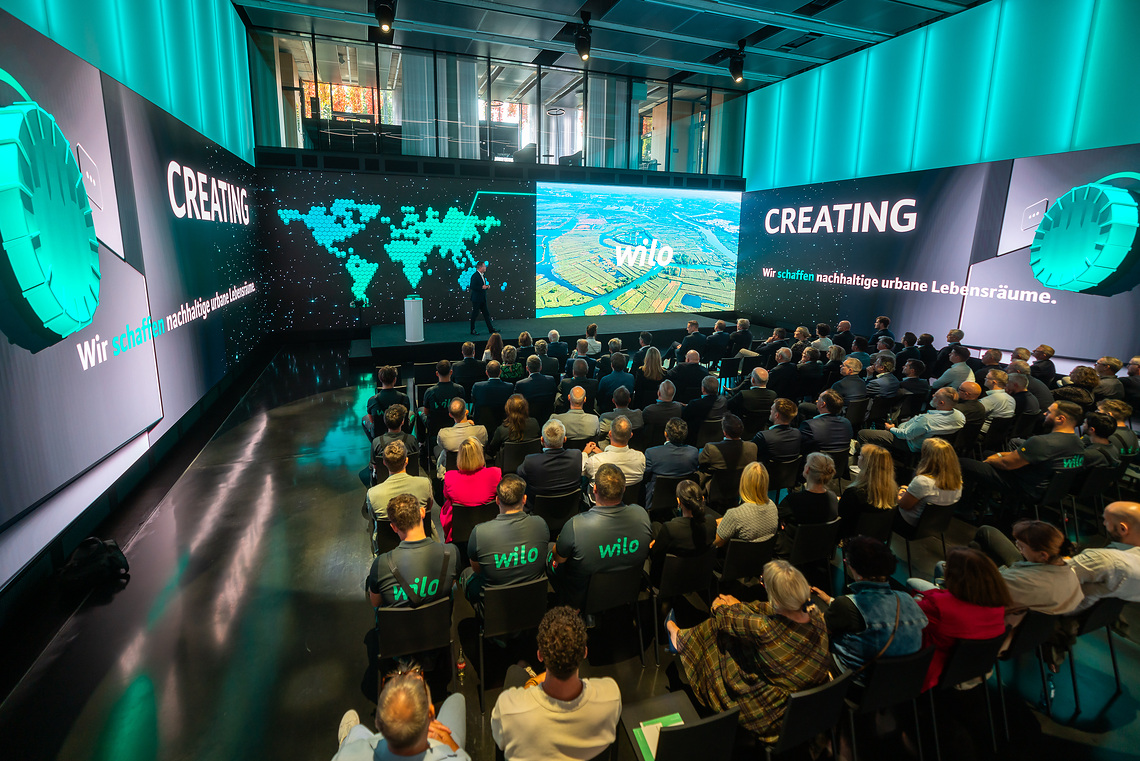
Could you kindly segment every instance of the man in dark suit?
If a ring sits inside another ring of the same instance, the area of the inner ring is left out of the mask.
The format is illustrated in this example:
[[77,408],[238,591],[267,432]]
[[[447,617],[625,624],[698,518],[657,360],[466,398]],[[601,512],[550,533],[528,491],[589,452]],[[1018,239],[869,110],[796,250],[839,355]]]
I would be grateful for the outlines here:
[[689,350],[694,350],[703,356],[706,354],[707,339],[705,335],[700,332],[697,320],[689,320],[686,327],[687,334],[681,342],[674,342],[662,359],[672,360],[670,366],[675,365],[677,356],[684,357]]
[[757,459],[762,462],[769,462],[775,459],[785,459],[797,456],[802,452],[802,435],[799,429],[790,426],[798,411],[797,405],[788,399],[777,399],[771,407],[770,416],[771,426],[767,429],[760,432],[752,439],[757,448]]
[[[731,334],[726,330],[727,326],[724,320],[718,320],[715,324],[713,333],[708,338],[706,342],[706,353],[701,356],[707,356],[708,362],[718,361],[726,356],[731,340]],[[685,356],[687,352],[681,355]]]
[[702,381],[709,373],[707,369],[700,364],[700,355],[694,351],[686,353],[685,362],[677,365],[667,372],[667,376],[682,393],[682,398],[689,398],[700,385]]
[[707,443],[699,455],[699,463],[701,471],[707,473],[719,470],[739,470],[757,459],[757,445],[751,441],[746,442],[741,440],[744,432],[743,422],[734,414],[726,413],[722,419],[722,430],[724,437],[723,441]]
[[750,375],[750,386],[742,389],[728,398],[728,410],[741,417],[754,413],[767,415],[773,402],[778,397],[775,392],[767,387],[769,376],[768,371],[761,367],[756,367]]
[[467,341],[462,344],[461,350],[463,359],[453,365],[452,380],[465,389],[465,398],[470,400],[473,386],[477,382],[482,381],[485,377],[485,363],[474,358],[475,346],[473,342]]
[[1040,344],[1032,353],[1034,361],[1030,368],[1030,372],[1033,377],[1042,381],[1047,387],[1052,388],[1055,383],[1057,375],[1055,366],[1052,359],[1055,353],[1051,346]]
[[634,376],[626,371],[627,359],[622,353],[612,354],[610,360],[611,371],[598,381],[598,395],[602,400],[610,399],[617,388],[623,386],[632,393],[634,389]]
[[561,421],[552,418],[544,424],[542,431],[542,452],[526,456],[517,469],[517,474],[526,481],[528,494],[532,496],[565,494],[581,487],[584,455],[577,449],[563,449],[565,438],[565,428]]
[[701,396],[685,406],[682,417],[689,426],[689,444],[696,445],[701,425],[705,420],[722,420],[727,411],[727,403],[725,399],[719,392],[719,378],[708,374],[701,382]]
[[775,365],[775,353],[781,348],[790,347],[793,341],[788,338],[786,329],[782,327],[777,327],[773,329],[772,335],[765,340],[756,350],[756,355],[759,359],[759,365],[769,369]]
[[846,320],[841,320],[837,326],[837,330],[831,337],[833,343],[843,348],[845,353],[849,353],[855,336],[851,331],[851,326],[850,322]]
[[930,398],[931,390],[929,382],[925,377],[925,364],[920,360],[909,360],[904,364],[902,372],[903,376],[899,385],[899,391],[920,396],[924,400]]
[[555,395],[557,391],[557,385],[555,381],[541,371],[541,360],[539,356],[533,355],[527,358],[526,365],[528,376],[516,382],[515,387],[516,392],[522,394],[527,401],[530,409],[530,416],[540,421],[544,421],[553,413]]
[[842,376],[831,388],[839,393],[844,403],[849,403],[867,398],[867,391],[866,384],[860,376],[862,370],[861,363],[855,359],[848,358],[842,363],[840,372]]
[[612,371],[612,367],[611,360],[614,355],[621,353],[622,346],[620,338],[611,338],[607,343],[607,353],[598,357],[596,364],[596,377],[599,381]]
[[792,353],[789,347],[781,347],[775,354],[776,364],[769,373],[768,387],[780,398],[795,399],[798,376],[796,366],[791,362]]
[[675,417],[680,417],[684,408],[684,405],[674,401],[676,387],[673,382],[666,380],[659,385],[657,396],[658,401],[643,408],[643,416],[645,427],[650,428],[663,429],[668,421]]
[[903,369],[907,361],[914,360],[921,360],[921,353],[917,345],[917,336],[911,332],[905,332],[901,340],[902,342],[902,349],[896,343],[896,368],[895,372],[896,376],[901,378]]
[[967,360],[967,364],[975,374],[975,380],[984,386],[988,374],[990,370],[995,370],[1006,371],[1006,365],[1001,362],[1002,356],[1002,352],[997,349],[989,349],[982,353],[980,357],[976,359],[971,357]]
[[1039,409],[1046,410],[1053,404],[1052,390],[1039,379],[1031,376],[1029,363],[1023,360],[1014,360],[1009,363],[1006,370],[1010,374],[1021,374],[1027,376],[1028,380],[1027,390],[1038,400]]
[[803,439],[802,452],[819,451],[834,451],[846,449],[854,435],[851,423],[841,415],[843,407],[843,399],[836,391],[828,389],[822,392],[817,400],[817,408],[820,414],[813,418],[806,420],[801,424],[800,429]]
[[875,329],[870,338],[871,342],[877,342],[879,338],[886,336],[894,341],[895,335],[889,328],[891,320],[886,316],[878,316],[874,323]]
[[570,390],[576,386],[582,387],[586,394],[586,398],[583,408],[586,413],[594,414],[596,409],[595,402],[598,391],[598,381],[586,377],[587,365],[585,359],[576,359],[573,368],[573,377],[562,380],[558,388],[558,399],[556,403],[556,409],[561,412],[565,412],[569,407],[568,399]]
[[742,318],[737,320],[737,330],[730,336],[730,343],[725,356],[730,357],[736,357],[741,349],[751,351],[753,338],[750,329],[750,322],[746,319]]
[[893,375],[894,361],[888,357],[878,357],[868,373],[869,379],[865,385],[867,396],[873,398],[893,398],[897,396],[900,385],[899,380]]
[[634,368],[641,367],[644,362],[645,356],[652,344],[653,337],[651,333],[647,331],[642,331],[639,336],[639,349],[633,356],[630,363],[630,367]]
[[924,376],[925,378],[938,377],[932,374],[934,366],[937,362],[939,351],[933,347],[934,338],[930,333],[925,333],[918,336],[918,347],[921,359],[925,366],[926,371]]
[[561,361],[568,358],[570,351],[568,346],[565,342],[561,341],[559,333],[555,329],[548,332],[548,341],[547,353],[550,357]]
[[953,329],[947,332],[946,340],[949,343],[938,352],[936,359],[932,367],[928,362],[928,368],[931,373],[931,377],[936,378],[940,377],[951,365],[950,353],[957,347],[964,338],[964,334],[963,330]]
[[500,378],[501,366],[498,361],[492,360],[486,364],[486,372],[487,380],[475,383],[473,387],[472,398],[474,406],[476,423],[486,426],[489,431],[493,431],[505,418],[505,403],[514,392],[513,384],[504,381]]
[[560,361],[556,358],[548,355],[549,344],[546,340],[540,339],[535,344],[535,355],[539,358],[541,372],[552,379],[556,384],[560,379]]
[[489,315],[486,294],[490,287],[485,275],[487,268],[487,262],[480,262],[471,278],[469,288],[472,307],[470,318],[470,333],[476,336],[475,322],[477,315],[481,312],[483,316],[488,332],[492,333],[496,332]]
[[688,433],[688,426],[681,418],[676,416],[667,420],[664,424],[666,443],[662,445],[648,448],[645,453],[646,460],[644,478],[648,479],[646,490],[646,505],[652,504],[656,476],[676,478],[692,475],[697,472],[699,461],[698,449],[686,444]]
[[800,362],[796,365],[797,379],[796,386],[798,397],[815,395],[821,388],[823,381],[823,365],[818,361],[819,351],[809,345],[803,351]]
[[573,374],[573,365],[577,358],[583,358],[587,363],[587,377],[593,377],[594,373],[596,360],[588,356],[588,342],[584,339],[578,339],[576,348],[567,359],[564,365],[563,372],[565,377],[571,377]]

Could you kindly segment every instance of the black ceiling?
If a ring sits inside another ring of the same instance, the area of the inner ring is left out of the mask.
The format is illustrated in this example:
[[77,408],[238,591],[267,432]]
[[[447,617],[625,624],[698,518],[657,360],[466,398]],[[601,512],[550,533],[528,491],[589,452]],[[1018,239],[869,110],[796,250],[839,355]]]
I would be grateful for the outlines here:
[[[474,55],[652,79],[748,90],[775,82],[981,3],[971,0],[399,0],[393,34],[381,35],[368,0],[233,0],[251,26],[352,40],[380,40],[401,46]],[[574,54],[574,24],[583,10],[591,13],[593,53],[587,63]],[[727,74],[728,55],[741,39],[746,40],[745,81],[736,86]]]

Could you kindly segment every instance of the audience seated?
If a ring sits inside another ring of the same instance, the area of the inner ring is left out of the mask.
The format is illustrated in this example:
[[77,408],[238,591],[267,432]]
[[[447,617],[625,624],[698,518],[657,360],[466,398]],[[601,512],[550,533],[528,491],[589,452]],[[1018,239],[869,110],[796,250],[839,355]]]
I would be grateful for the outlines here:
[[[922,359],[926,362],[932,378],[938,378],[949,369],[953,361],[949,355],[960,346],[964,336],[964,332],[958,329],[951,329],[946,335],[947,345],[937,352],[936,357],[932,362],[924,355]],[[966,354],[963,361],[970,355]],[[932,346],[933,338],[930,340]]]
[[897,371],[904,367],[907,362],[912,361],[922,361],[922,354],[917,344],[918,340],[917,336],[912,332],[907,331],[903,336],[901,340],[901,349],[899,343],[894,347],[897,349],[895,359]]
[[632,404],[639,409],[653,403],[660,383],[665,380],[666,376],[659,350],[652,346],[647,353],[643,365],[634,371],[634,398]]
[[517,348],[508,345],[503,347],[503,362],[500,369],[500,378],[505,381],[512,384],[524,377],[526,373],[524,366],[518,360]]
[[1116,431],[1109,439],[1118,446],[1121,457],[1135,457],[1140,451],[1140,441],[1128,425],[1134,409],[1128,403],[1115,400],[1103,400],[1098,405],[1098,411],[1108,414],[1114,419],[1116,426]]
[[620,468],[625,477],[627,486],[640,483],[644,477],[646,459],[645,454],[628,446],[634,429],[629,419],[622,415],[612,421],[608,434],[609,443],[603,450],[597,443],[592,441],[587,444],[583,452],[587,457],[583,467],[583,474],[593,483],[599,468],[606,464],[613,464]]
[[877,343],[875,344],[876,352],[871,357],[872,366],[875,361],[881,358],[891,359],[892,363],[896,360],[896,356],[893,350],[895,343],[893,339],[885,336],[877,339]]
[[587,354],[592,357],[596,357],[601,354],[602,349],[602,345],[597,339],[598,324],[594,323],[590,323],[587,327],[585,340],[587,344]]
[[762,463],[754,462],[746,466],[742,474],[739,488],[741,505],[727,509],[723,517],[717,520],[715,543],[717,547],[723,546],[733,539],[752,542],[766,541],[776,535],[779,527],[778,509],[774,502],[769,499],[769,475]]
[[831,650],[842,667],[848,670],[859,669],[880,657],[899,657],[916,653],[922,646],[923,630],[928,624],[927,616],[909,593],[892,589],[889,581],[895,569],[897,561],[890,548],[878,539],[865,536],[855,536],[844,545],[845,566],[851,577],[850,594],[834,598],[817,588],[811,589],[828,607],[825,618]]
[[373,469],[371,481],[366,485],[374,485],[384,479],[388,473],[375,471],[380,467],[383,456],[383,452],[387,445],[395,441],[399,441],[404,444],[408,459],[418,457],[419,453],[418,442],[414,436],[403,431],[402,427],[407,419],[407,410],[402,404],[394,404],[384,411],[383,418],[386,433],[374,438],[371,443],[370,467]]
[[900,489],[898,496],[898,514],[894,529],[904,536],[912,536],[927,505],[949,506],[958,503],[962,497],[963,479],[958,457],[950,443],[939,438],[930,438],[923,442],[920,459],[910,483]]
[[858,460],[858,475],[843,492],[838,505],[838,514],[840,518],[840,539],[854,536],[862,514],[894,510],[899,500],[899,489],[896,481],[893,461],[888,450],[872,444],[866,444],[860,450]]
[[963,413],[956,408],[957,393],[952,388],[942,388],[935,392],[931,401],[932,409],[928,412],[917,415],[897,425],[888,422],[882,430],[863,429],[859,431],[858,438],[862,443],[879,445],[896,455],[904,455],[921,451],[924,443],[932,437],[943,436],[956,432],[964,426],[965,420]]
[[875,342],[884,337],[891,339],[892,343],[895,337],[893,332],[889,328],[891,320],[886,316],[880,316],[876,318],[874,325],[875,330],[870,337],[871,341]]
[[851,323],[846,320],[841,320],[836,326],[836,331],[831,337],[834,344],[839,346],[843,349],[845,354],[851,351],[853,341],[855,336],[851,331]]
[[541,372],[549,377],[556,382],[561,379],[559,358],[547,355],[549,346],[546,340],[540,339],[535,343],[535,354],[539,357],[541,365]]
[[1086,469],[1101,468],[1113,468],[1119,465],[1121,457],[1120,450],[1116,443],[1110,440],[1116,431],[1116,423],[1110,415],[1098,412],[1094,412],[1085,417],[1085,435],[1080,439],[1085,448],[1085,461],[1084,465]]
[[502,351],[503,353],[504,343],[501,335],[497,332],[492,332],[488,339],[482,358],[483,362],[495,361],[501,364],[503,360]]
[[527,376],[515,383],[515,392],[522,395],[537,418],[545,419],[554,410],[554,398],[557,391],[557,382],[541,371],[541,357],[533,355],[526,360]]
[[1140,403],[1140,356],[1135,356],[1131,358],[1126,367],[1126,376],[1120,379],[1123,388],[1124,400],[1135,409]]
[[627,417],[635,431],[643,427],[644,423],[642,410],[630,408],[632,398],[629,390],[624,386],[618,385],[612,393],[611,399],[613,406],[612,410],[601,415],[599,419],[599,434],[608,434],[613,421],[620,416]]
[[524,512],[526,501],[526,482],[516,474],[505,474],[495,488],[495,499],[499,512],[495,519],[474,526],[468,539],[467,550],[470,566],[462,572],[461,581],[465,596],[481,616],[483,594],[486,587],[502,586],[532,581],[545,577],[545,564],[550,529],[541,517]]
[[559,535],[551,556],[550,579],[555,591],[566,604],[579,608],[583,605],[590,577],[596,573],[642,567],[650,551],[651,531],[648,512],[640,506],[623,504],[627,477],[616,464],[606,463],[597,468],[593,478],[594,506],[586,512],[573,516],[565,525]]
[[823,365],[824,384],[829,387],[842,377],[842,364],[846,357],[846,352],[842,347],[837,344],[833,344],[827,351],[826,356],[826,360]]
[[573,366],[578,358],[585,361],[587,365],[586,377],[593,377],[595,373],[596,360],[588,354],[588,342],[584,339],[579,339],[575,348],[570,354],[566,361],[563,370],[564,377],[572,377],[573,373]]
[[551,416],[551,420],[559,420],[564,425],[567,438],[576,439],[596,438],[599,428],[599,419],[597,415],[585,412],[583,408],[587,400],[587,391],[580,385],[576,385],[569,388],[568,394],[569,410]]
[[1020,374],[1026,376],[1028,380],[1026,388],[1037,399],[1040,410],[1047,410],[1054,400],[1051,389],[1044,384],[1041,380],[1031,375],[1029,364],[1023,360],[1012,360],[1007,367],[1007,374]]
[[1036,396],[1028,391],[1030,376],[1011,372],[1007,377],[1006,391],[1013,398],[1015,406],[1015,416],[1028,415],[1032,416],[1041,414],[1041,408]]
[[786,328],[776,326],[773,330],[771,335],[754,351],[750,351],[742,350],[744,356],[756,356],[760,358],[762,364],[766,366],[773,363],[775,352],[780,348],[790,348],[793,342],[787,338]]
[[591,413],[596,410],[596,398],[598,393],[599,381],[587,377],[588,367],[585,359],[575,359],[573,363],[573,376],[562,380],[558,388],[558,395],[555,408],[564,411],[568,409],[570,391],[574,388],[581,388],[584,392],[584,408]]
[[868,353],[868,340],[865,336],[856,335],[852,343],[852,350],[848,352],[848,358],[855,359],[859,361],[861,369],[870,366],[871,359]]
[[451,400],[457,398],[465,400],[467,396],[466,390],[459,384],[452,381],[453,373],[452,363],[445,359],[437,362],[435,372],[438,381],[424,393],[424,404],[419,411],[424,418],[430,436],[434,436],[439,427],[450,423],[448,410]]
[[821,452],[813,452],[807,456],[803,470],[804,486],[800,491],[790,491],[779,506],[780,532],[776,553],[783,555],[790,554],[798,526],[802,525],[826,523],[838,517],[838,500],[835,494],[828,488],[837,471],[831,457]]
[[517,393],[510,396],[505,405],[505,420],[495,431],[485,450],[486,457],[493,457],[497,456],[503,445],[508,442],[515,442],[532,441],[539,438],[541,434],[539,424],[530,414],[529,405],[525,397]]
[[[932,335],[928,333],[919,334],[917,346],[919,350],[921,361],[925,364],[926,372],[925,378],[937,377],[933,371],[936,364],[937,364],[940,352],[932,346],[934,340]],[[947,358],[946,362],[948,367],[949,362]]]
[[770,462],[777,459],[786,459],[797,456],[803,449],[803,436],[800,430],[792,427],[791,423],[798,412],[796,405],[789,399],[781,398],[775,400],[771,407],[769,417],[771,424],[767,429],[757,433],[753,440],[757,447],[757,459],[763,462]]
[[632,394],[635,388],[634,375],[626,371],[627,359],[624,354],[619,353],[611,355],[610,360],[611,372],[601,378],[598,382],[597,395],[602,399],[610,399],[617,387],[624,387]]
[[332,761],[367,761],[408,757],[428,761],[470,761],[470,757],[463,747],[466,737],[466,705],[463,693],[453,693],[444,700],[437,714],[433,706],[429,687],[419,669],[404,672],[388,677],[379,693],[375,718],[376,733],[369,732],[361,723],[356,711],[350,710],[342,717],[338,734],[339,749]]
[[866,395],[871,398],[897,398],[900,383],[894,374],[895,361],[892,357],[878,356],[872,365],[868,373],[868,380],[866,384]]
[[801,360],[804,351],[811,346],[811,335],[806,326],[798,326],[793,333],[793,341],[790,346],[792,354],[792,362],[798,364]]
[[1114,357],[1105,356],[1100,358],[1095,364],[1094,369],[1099,377],[1098,387],[1093,391],[1096,401],[1107,399],[1124,400],[1124,388],[1117,374],[1123,368],[1123,361]]
[[943,387],[960,388],[961,383],[974,381],[974,375],[966,361],[970,356],[970,351],[966,346],[956,345],[950,350],[948,357],[951,365],[931,382],[932,389],[938,389]]
[[639,349],[632,357],[629,366],[635,368],[641,366],[648,351],[652,346],[653,335],[647,331],[642,331],[639,335]]
[[833,344],[833,342],[829,336],[831,332],[831,326],[826,323],[818,323],[816,326],[816,334],[817,338],[811,344],[821,355],[825,355]]
[[797,394],[799,398],[813,395],[819,391],[824,380],[823,367],[819,360],[819,351],[809,345],[804,350],[796,367],[797,379]]
[[798,377],[796,365],[792,363],[792,353],[789,347],[781,347],[775,352],[774,357],[776,364],[769,372],[768,387],[780,398],[798,399],[797,393]]
[[659,585],[666,556],[691,557],[701,555],[712,546],[716,533],[718,515],[708,507],[705,491],[696,481],[686,480],[679,483],[676,488],[676,502],[680,515],[664,523],[654,522],[651,527],[653,538],[651,542],[649,579],[654,586]]
[[832,385],[831,389],[840,395],[844,404],[848,404],[868,398],[867,383],[859,376],[863,369],[863,364],[859,359],[848,357],[842,362],[840,370],[841,378]]
[[929,399],[932,392],[929,382],[926,378],[926,367],[922,360],[906,360],[902,368],[902,376],[899,387],[899,393],[917,395],[924,399]]
[[473,342],[467,341],[462,344],[461,349],[462,359],[453,366],[452,376],[455,382],[463,387],[466,393],[463,398],[471,398],[471,390],[475,383],[485,379],[485,362],[474,359],[475,346]]
[[[706,342],[707,357],[710,362],[718,361],[726,356],[730,356],[728,350],[732,340],[731,334],[727,330],[727,323],[723,320],[719,320],[715,323],[713,332],[708,338]],[[688,355],[686,351],[682,356]]]
[[575,449],[565,449],[566,428],[560,420],[552,418],[543,426],[542,435],[543,452],[527,455],[517,469],[517,473],[526,482],[528,495],[532,497],[565,494],[580,488],[584,457],[583,453]]
[[841,414],[843,409],[843,401],[839,394],[833,390],[826,390],[821,393],[816,401],[817,415],[801,423],[802,446],[805,453],[814,450],[831,451],[847,450],[853,437],[853,429],[849,420]]
[[1096,373],[1092,368],[1085,366],[1078,366],[1073,368],[1068,377],[1070,383],[1063,385],[1053,390],[1053,399],[1075,403],[1086,414],[1095,408],[1096,400],[1093,392],[1098,388],[1100,380]]
[[737,331],[731,334],[729,345],[724,356],[731,357],[737,356],[741,350],[751,350],[753,338],[750,329],[750,323],[749,319],[739,318],[736,323]]
[[[957,401],[954,408],[962,413],[966,424],[975,424],[980,425],[985,422],[987,415],[987,410],[980,400],[982,389],[980,385],[973,381],[966,381],[957,386]],[[943,388],[955,388],[952,386],[946,386]]]
[[698,387],[704,378],[709,375],[709,370],[700,363],[702,357],[695,351],[690,351],[685,356],[685,362],[675,365],[667,374],[667,378],[673,382],[675,386],[682,389]]
[[549,610],[542,619],[537,632],[537,658],[547,669],[538,675],[529,666],[513,665],[508,668],[503,689],[491,713],[491,734],[507,761],[581,761],[598,757],[614,742],[622,705],[618,684],[609,677],[579,678],[579,665],[587,654],[587,629],[574,608],[562,606]]
[[700,383],[701,396],[685,405],[682,416],[689,426],[689,443],[694,445],[698,442],[699,429],[706,420],[722,420],[727,411],[727,403],[724,397],[719,392],[719,380],[716,376],[706,375]]
[[1068,558],[1066,562],[1072,567],[1081,585],[1083,599],[1072,612],[1077,613],[1089,608],[1099,600],[1105,598],[1116,598],[1131,601],[1140,601],[1140,504],[1135,502],[1117,501],[1106,506],[1103,516],[1103,523],[1111,543],[1105,548],[1088,548]]
[[698,449],[687,444],[688,426],[680,417],[672,417],[664,426],[666,442],[662,445],[651,447],[645,451],[645,468],[644,475],[647,480],[645,503],[647,507],[652,506],[656,476],[675,478],[695,474],[699,468]]
[[753,414],[767,416],[777,396],[775,392],[767,387],[769,372],[760,366],[753,369],[749,376],[749,385],[733,393],[727,400],[727,410],[741,417]]
[[456,574],[459,552],[455,545],[436,542],[426,536],[423,524],[425,513],[419,501],[410,494],[401,494],[392,498],[387,505],[387,513],[391,528],[401,540],[396,548],[377,557],[373,562],[367,581],[369,597],[372,607],[417,607],[437,599],[449,597]]
[[685,406],[678,402],[674,401],[676,387],[672,381],[664,380],[657,388],[657,402],[644,407],[642,411],[645,426],[661,429],[671,418],[680,416]]
[[531,334],[524,330],[518,337],[517,356],[519,362],[524,362],[531,356],[535,355],[535,349]]
[[673,343],[662,358],[672,360],[674,364],[678,355],[683,357],[690,351],[696,351],[702,356],[706,355],[707,337],[700,332],[697,320],[688,320],[686,327],[686,335],[682,341]]
[[442,479],[446,467],[445,452],[458,452],[460,446],[468,437],[474,437],[484,444],[488,442],[488,433],[485,426],[477,425],[467,417],[467,409],[463,398],[454,398],[449,405],[449,414],[454,422],[452,426],[440,429],[437,435],[438,452],[437,469],[437,478]]
[[1034,361],[1030,369],[1031,375],[1039,379],[1048,387],[1052,388],[1055,384],[1057,377],[1055,366],[1052,359],[1055,353],[1052,347],[1041,343],[1032,353]]
[[562,341],[558,331],[552,330],[548,332],[547,341],[547,355],[552,358],[561,362],[568,358],[570,353],[569,345]]
[[489,360],[485,367],[487,379],[473,384],[472,398],[476,414],[484,413],[487,420],[501,421],[502,415],[500,411],[504,409],[505,402],[514,392],[513,385],[501,379],[501,364],[495,360]]
[[757,461],[757,445],[750,441],[741,441],[745,429],[740,418],[731,413],[726,413],[721,421],[723,440],[706,444],[701,451],[699,459],[700,470],[707,475],[716,471],[741,470],[749,463]]
[[433,503],[431,480],[425,477],[413,476],[406,473],[408,458],[407,450],[402,441],[394,441],[385,446],[381,456],[382,463],[387,472],[387,477],[382,481],[368,490],[366,494],[366,508],[375,515],[378,522],[383,523],[388,521],[387,507],[390,500],[397,495],[406,494],[411,495],[416,499],[419,506],[430,514]]
[[1054,526],[1043,521],[1025,520],[1013,524],[1012,533],[1016,544],[994,526],[982,526],[975,537],[974,544],[997,564],[1008,589],[1011,601],[1006,610],[1006,624],[1016,626],[1030,609],[1050,615],[1059,615],[1073,612],[1084,598],[1079,577],[1064,560],[1073,554],[1073,544]]
[[497,485],[503,476],[499,467],[487,466],[482,446],[476,438],[469,438],[460,445],[457,458],[457,469],[446,472],[443,485],[444,502],[440,512],[440,520],[446,541],[452,541],[451,527],[453,510],[481,506],[494,500]]
[[672,619],[665,622],[672,649],[676,650],[695,697],[708,711],[719,712],[739,707],[739,725],[765,742],[776,742],[789,694],[825,683],[829,677],[828,639],[823,617],[817,607],[808,605],[811,590],[803,574],[785,561],[771,561],[763,567],[763,580],[769,599],[765,602],[742,602],[726,594],[713,600],[711,618],[691,629],[680,629]]
[[609,340],[607,346],[608,353],[598,357],[596,364],[596,379],[599,380],[612,371],[611,358],[622,351],[622,343],[620,339],[615,337]]
[[394,388],[398,378],[398,369],[393,366],[384,366],[378,369],[378,379],[381,387],[377,393],[368,400],[367,407],[367,413],[378,423],[384,411],[394,404],[404,405],[406,411],[412,407],[409,398],[405,393]]

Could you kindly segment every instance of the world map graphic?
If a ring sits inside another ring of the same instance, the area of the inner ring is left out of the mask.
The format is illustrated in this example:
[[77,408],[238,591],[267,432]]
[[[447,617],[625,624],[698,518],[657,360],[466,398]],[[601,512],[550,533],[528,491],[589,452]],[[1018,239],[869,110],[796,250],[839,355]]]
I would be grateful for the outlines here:
[[389,226],[389,241],[381,246],[389,260],[399,265],[410,287],[414,290],[425,276],[435,276],[435,268],[447,264],[452,268],[460,288],[465,289],[477,263],[469,247],[478,244],[483,234],[502,224],[495,216],[478,217],[451,206],[443,215],[429,206],[420,214],[411,206],[400,206],[398,215],[381,215],[381,205],[357,202],[349,199],[337,199],[329,206],[313,206],[306,212],[290,209],[278,209],[278,216],[287,225],[295,221],[303,223],[317,244],[330,254],[342,260],[352,280],[351,290],[355,300],[365,306],[370,305],[366,291],[380,267],[380,262],[369,259],[344,244],[369,228],[370,223]]

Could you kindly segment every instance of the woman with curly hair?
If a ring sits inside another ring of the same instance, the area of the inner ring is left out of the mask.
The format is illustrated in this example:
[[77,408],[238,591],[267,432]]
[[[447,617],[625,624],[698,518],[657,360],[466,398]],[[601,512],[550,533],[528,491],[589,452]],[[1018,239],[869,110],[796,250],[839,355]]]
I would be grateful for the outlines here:
[[1068,377],[1071,383],[1052,390],[1054,400],[1069,401],[1078,405],[1086,415],[1095,410],[1096,402],[1094,394],[1100,382],[1100,377],[1093,368],[1086,366],[1078,366],[1073,368]]

